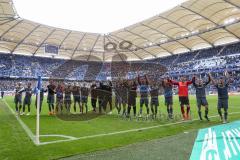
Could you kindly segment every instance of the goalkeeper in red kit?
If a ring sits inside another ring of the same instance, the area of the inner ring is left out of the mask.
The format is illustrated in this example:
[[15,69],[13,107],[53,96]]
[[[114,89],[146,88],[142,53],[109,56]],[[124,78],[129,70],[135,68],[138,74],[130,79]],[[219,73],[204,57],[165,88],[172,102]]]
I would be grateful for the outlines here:
[[[192,81],[187,81],[186,77],[183,76],[181,77],[179,83],[178,81],[170,80],[170,79],[168,80],[171,84],[176,85],[178,86],[178,90],[179,100],[181,108],[181,112],[184,120],[186,120],[190,119],[189,112],[190,114],[190,107],[188,93],[188,86],[192,84]],[[184,106],[188,107],[187,108],[187,111],[185,112]]]

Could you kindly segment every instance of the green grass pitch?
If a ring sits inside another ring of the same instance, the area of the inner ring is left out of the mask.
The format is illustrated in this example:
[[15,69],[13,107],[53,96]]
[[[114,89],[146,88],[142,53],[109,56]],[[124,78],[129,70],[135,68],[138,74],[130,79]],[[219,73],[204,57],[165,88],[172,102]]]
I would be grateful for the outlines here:
[[[45,100],[43,103],[43,110],[40,119],[40,135],[59,135],[70,136],[76,138],[75,140],[57,143],[53,143],[37,146],[35,145],[18,122],[7,106],[6,103],[13,109],[14,109],[13,97],[5,97],[4,100],[0,100],[0,159],[37,159],[41,160],[48,159],[55,159],[68,156],[101,150],[105,150],[130,144],[179,134],[179,133],[191,131],[201,128],[205,128],[209,126],[220,124],[219,117],[217,115],[217,96],[208,96],[209,108],[209,116],[213,116],[210,122],[204,121],[198,121],[196,102],[195,96],[190,96],[191,110],[192,117],[195,121],[188,121],[183,123],[179,117],[174,120],[168,120],[164,117],[160,118],[157,120],[141,120],[137,121],[136,119],[131,120],[124,119],[117,116],[116,111],[111,115],[104,115],[88,121],[64,121],[54,116],[47,116],[48,108]],[[240,100],[239,96],[230,96],[229,103],[229,113],[236,113],[229,116],[229,121],[232,121],[240,119],[240,106]],[[36,118],[34,105],[31,106],[32,111],[30,116],[21,116],[21,119],[31,131],[35,135]],[[42,143],[63,140],[67,139],[63,137],[49,137],[48,136],[39,138]],[[174,100],[174,115],[180,115],[180,109],[178,99],[175,95]],[[159,99],[160,101],[159,113],[166,114],[166,109],[162,95]],[[139,100],[137,100],[137,104],[139,104]],[[190,155],[186,155],[188,158]]]

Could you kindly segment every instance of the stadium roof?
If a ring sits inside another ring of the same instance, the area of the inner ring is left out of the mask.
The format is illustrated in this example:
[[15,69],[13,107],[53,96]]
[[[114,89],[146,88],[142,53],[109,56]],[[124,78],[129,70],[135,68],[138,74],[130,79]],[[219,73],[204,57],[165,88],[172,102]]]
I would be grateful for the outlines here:
[[56,28],[31,21],[19,17],[14,7],[12,0],[0,0],[0,51],[9,53],[42,56],[53,56],[50,54],[45,53],[45,45],[52,45],[59,48],[59,54],[54,57],[59,58],[66,58],[78,60],[95,61],[100,61],[143,60],[191,51],[239,41],[240,35],[240,0],[190,0],[166,12],[160,14],[138,23],[113,32],[105,34],[89,33]]

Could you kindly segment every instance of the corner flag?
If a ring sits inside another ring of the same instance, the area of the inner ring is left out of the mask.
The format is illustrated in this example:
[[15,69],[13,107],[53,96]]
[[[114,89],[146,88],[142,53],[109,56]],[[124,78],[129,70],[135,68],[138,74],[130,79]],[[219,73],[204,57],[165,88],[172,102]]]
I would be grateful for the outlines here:
[[40,121],[40,93],[42,85],[42,81],[41,76],[38,76],[38,81],[36,91],[37,89],[37,110],[36,125],[36,144],[39,145],[40,143],[39,136],[40,138],[39,130],[40,132],[40,123],[39,125]]
[[38,80],[37,87],[38,90],[41,90],[42,84],[42,80],[41,76],[38,76]]

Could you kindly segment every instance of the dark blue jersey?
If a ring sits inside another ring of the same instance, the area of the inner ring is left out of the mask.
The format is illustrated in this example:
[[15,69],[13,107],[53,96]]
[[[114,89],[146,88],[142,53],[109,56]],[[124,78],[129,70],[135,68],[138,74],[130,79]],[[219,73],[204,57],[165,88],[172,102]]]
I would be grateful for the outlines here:
[[193,78],[193,86],[195,87],[196,91],[196,97],[199,98],[205,98],[206,96],[206,90],[205,92],[206,87],[210,82],[210,76],[208,80],[208,81],[202,84],[202,85],[197,84],[196,85],[195,78]]
[[72,93],[74,97],[75,97],[79,96],[80,98],[80,87],[78,86],[73,86]]
[[149,83],[147,78],[145,75],[146,82],[145,83],[141,83],[140,78],[139,76],[138,78],[139,90],[141,98],[142,97],[148,97],[149,89]]
[[148,97],[149,87],[148,85],[145,85],[141,84],[143,85],[139,85],[140,96],[143,97]]
[[26,88],[24,89],[25,95],[25,99],[31,99],[33,91],[32,88]]
[[220,85],[222,84],[217,84],[215,85],[217,89],[218,93],[218,98],[221,99],[228,99],[228,92],[229,80],[227,79],[226,78],[224,84]]
[[150,93],[151,97],[158,97],[159,93],[159,87],[151,87],[150,89]]
[[228,99],[228,84],[226,84],[222,86],[218,85],[216,85],[216,86],[218,93],[218,98],[221,99]]
[[88,97],[89,93],[89,89],[86,87],[82,87],[80,90],[81,96],[84,97]]
[[70,87],[68,88],[66,88],[65,91],[65,99],[71,99],[71,97],[72,91]]
[[24,88],[18,86],[17,88],[16,86],[15,93],[15,97],[18,98],[22,98],[22,93],[24,90]]
[[128,86],[126,84],[122,84],[119,91],[120,91],[120,97],[123,99],[127,99],[128,95]]
[[130,98],[134,98],[137,97],[137,85],[131,85],[133,86],[129,86],[128,91],[128,95]]
[[40,91],[40,101],[43,101],[44,97],[44,92],[47,92],[47,89],[42,88]]
[[52,84],[50,84],[47,86],[48,90],[48,95],[54,95],[55,94],[55,90],[56,86]]
[[57,100],[62,100],[63,98],[63,90],[59,88],[56,89],[56,94]]
[[174,96],[173,95],[172,86],[164,86],[164,97],[166,98]]

